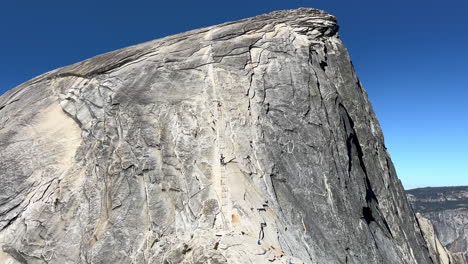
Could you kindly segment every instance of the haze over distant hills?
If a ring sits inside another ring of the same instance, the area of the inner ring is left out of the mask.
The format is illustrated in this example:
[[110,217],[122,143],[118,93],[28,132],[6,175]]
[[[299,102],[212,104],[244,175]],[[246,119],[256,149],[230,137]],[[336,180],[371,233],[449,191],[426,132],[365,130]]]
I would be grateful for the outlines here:
[[416,211],[423,213],[445,210],[463,208],[468,209],[468,186],[453,186],[451,187],[430,187],[407,190],[408,195],[409,199],[413,204]]

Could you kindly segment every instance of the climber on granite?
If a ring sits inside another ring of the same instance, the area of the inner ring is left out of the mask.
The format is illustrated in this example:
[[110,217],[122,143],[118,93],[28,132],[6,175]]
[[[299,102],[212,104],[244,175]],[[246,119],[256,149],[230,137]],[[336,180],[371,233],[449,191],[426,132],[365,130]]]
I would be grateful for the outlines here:
[[258,240],[257,244],[259,245],[261,244],[261,240],[263,240],[264,236],[264,230],[262,229],[268,225],[264,222],[260,224],[260,229],[259,233]]

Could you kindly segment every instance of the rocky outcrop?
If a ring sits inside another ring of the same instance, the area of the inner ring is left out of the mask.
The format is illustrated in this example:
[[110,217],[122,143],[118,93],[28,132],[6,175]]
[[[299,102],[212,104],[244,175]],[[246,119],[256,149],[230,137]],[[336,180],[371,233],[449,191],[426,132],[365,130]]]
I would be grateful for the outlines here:
[[421,215],[421,214],[417,213],[416,216],[420,227],[424,237],[427,243],[431,256],[435,256],[441,264],[449,264],[454,263],[453,258],[443,245],[442,245],[437,236],[431,221]]
[[453,210],[436,211],[423,214],[432,222],[435,227],[437,235],[441,241],[449,250],[451,252],[459,258],[465,260],[458,263],[468,263],[468,209],[451,209]]
[[337,35],[338,27],[333,16],[315,9],[299,9],[277,12],[175,35],[109,53],[47,73],[21,85],[0,97],[0,178],[0,260],[10,263],[153,263],[439,263],[430,254],[383,142],[383,135],[366,94],[355,74],[346,50]]
[[431,221],[434,226],[435,232],[440,241],[449,251],[453,257],[453,263],[459,263],[463,264],[468,263],[468,186],[458,186],[456,187],[441,187],[423,188],[408,190],[408,198],[416,211],[420,212],[423,216]]

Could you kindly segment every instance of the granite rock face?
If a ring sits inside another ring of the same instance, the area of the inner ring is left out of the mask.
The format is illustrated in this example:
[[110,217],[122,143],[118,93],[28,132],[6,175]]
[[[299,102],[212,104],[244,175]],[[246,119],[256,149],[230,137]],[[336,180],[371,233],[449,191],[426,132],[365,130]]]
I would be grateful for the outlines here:
[[452,263],[457,263],[464,264],[468,263],[468,186],[457,186],[455,187],[433,187],[408,190],[408,198],[414,209],[426,218],[430,220],[433,224],[435,233],[441,242],[449,251],[453,258]]
[[458,209],[454,210],[448,210],[436,212],[432,212],[424,214],[431,221],[434,226],[436,235],[438,236],[441,242],[450,252],[454,259],[453,263],[466,264],[468,263],[468,209]]
[[421,214],[417,213],[416,215],[417,219],[425,240],[426,240],[431,256],[435,256],[441,264],[453,264],[454,260],[450,253],[442,244],[438,238],[435,231],[433,226],[430,220],[422,216]]
[[382,132],[365,92],[356,76],[346,50],[337,34],[338,27],[334,16],[312,8],[277,12],[175,35],[105,54],[45,74],[23,84],[0,97],[0,261],[7,263],[286,263],[439,263],[431,256],[384,145]]

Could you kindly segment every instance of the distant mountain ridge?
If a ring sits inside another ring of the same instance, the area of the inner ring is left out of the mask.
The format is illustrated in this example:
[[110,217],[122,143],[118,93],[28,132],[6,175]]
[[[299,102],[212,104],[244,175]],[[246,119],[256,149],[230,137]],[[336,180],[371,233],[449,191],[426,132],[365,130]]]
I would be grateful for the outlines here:
[[453,255],[455,263],[468,263],[468,186],[454,186],[452,187],[430,187],[407,190],[407,196],[415,211],[420,213],[432,222],[437,236],[441,242]]
[[413,204],[415,211],[423,213],[444,210],[464,208],[464,209],[468,209],[468,186],[453,186],[451,187],[429,187],[407,190],[408,196],[409,201]]

